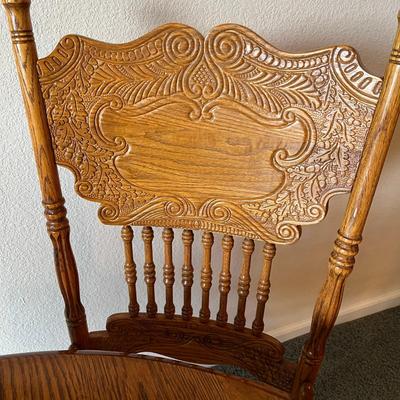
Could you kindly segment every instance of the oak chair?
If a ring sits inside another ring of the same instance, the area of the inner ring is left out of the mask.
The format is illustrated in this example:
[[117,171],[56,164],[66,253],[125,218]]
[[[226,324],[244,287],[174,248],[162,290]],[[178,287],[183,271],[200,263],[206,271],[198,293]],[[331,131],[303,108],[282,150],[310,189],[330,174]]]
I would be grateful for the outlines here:
[[[16,357],[18,365],[34,364],[45,371],[53,358],[66,367],[73,361],[92,384],[96,378],[88,365],[108,365],[112,377],[120,379],[108,362],[124,363],[124,373],[133,380],[140,379],[143,359],[125,356],[148,350],[185,361],[210,364],[227,363],[244,367],[263,383],[241,382],[242,394],[232,398],[260,398],[313,399],[313,387],[322,361],[327,338],[335,322],[341,302],[345,280],[352,270],[366,219],[400,110],[400,29],[397,33],[384,79],[368,74],[360,64],[357,53],[351,47],[339,46],[302,54],[291,54],[276,49],[254,33],[239,25],[220,25],[204,37],[191,27],[177,24],[163,25],[140,39],[116,46],[75,35],[64,36],[50,55],[38,61],[29,12],[30,0],[2,0],[7,14],[15,58],[31,134],[49,234],[54,247],[56,273],[65,305],[65,314],[71,340],[70,352]],[[328,276],[315,305],[310,335],[296,364],[285,360],[282,343],[264,333],[264,310],[269,296],[271,268],[277,245],[288,245],[299,239],[301,226],[318,223],[326,216],[328,200],[339,193],[350,193],[349,201],[328,262]],[[56,164],[69,168],[74,174],[77,195],[100,204],[98,216],[104,224],[120,225],[125,257],[125,273],[129,296],[129,312],[110,315],[104,331],[89,332],[80,296],[78,274],[69,239],[70,232]],[[264,262],[257,286],[257,307],[254,321],[246,321],[246,303],[250,286],[250,266],[255,240],[264,241]],[[219,272],[219,310],[214,321],[210,316],[209,296],[213,272],[212,250],[215,246],[213,232],[222,233],[222,266]],[[181,275],[184,297],[180,315],[175,309],[173,291],[178,260],[173,259],[174,228],[183,228],[184,257]],[[186,366],[153,360],[166,366],[166,375],[158,381],[161,386],[179,370],[194,373],[190,385],[201,387],[224,377]],[[152,246],[154,236],[152,226],[161,227],[165,261],[161,272],[153,263]],[[193,316],[191,293],[195,268],[201,269],[202,304],[199,316]],[[145,261],[143,270],[136,266],[132,226],[142,226]],[[235,242],[241,246],[243,255],[238,283],[231,282],[231,252]],[[192,265],[193,230],[202,230],[203,261],[201,267]],[[147,286],[147,310],[140,310],[136,290],[137,274],[142,272]],[[237,288],[237,311],[233,324],[228,323],[227,307],[232,287]],[[165,283],[165,299],[163,311],[156,301],[154,287],[156,276]],[[4,383],[14,365],[12,356],[0,361]],[[222,398],[210,389],[197,398]],[[106,380],[103,368],[94,373]],[[94,351],[115,352],[95,355]]]

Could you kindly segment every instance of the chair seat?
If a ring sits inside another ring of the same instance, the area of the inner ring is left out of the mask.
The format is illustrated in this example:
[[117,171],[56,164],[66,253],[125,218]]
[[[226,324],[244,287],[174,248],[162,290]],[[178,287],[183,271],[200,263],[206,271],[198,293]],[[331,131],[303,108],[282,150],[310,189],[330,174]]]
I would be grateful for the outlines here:
[[132,399],[147,400],[180,399],[184,400],[207,399],[229,400],[242,399],[262,400],[273,399],[289,399],[288,395],[270,386],[216,372],[209,369],[156,358],[134,355],[130,356],[113,353],[72,352],[48,352],[17,355],[0,357],[0,398],[4,400],[15,399],[63,399]]

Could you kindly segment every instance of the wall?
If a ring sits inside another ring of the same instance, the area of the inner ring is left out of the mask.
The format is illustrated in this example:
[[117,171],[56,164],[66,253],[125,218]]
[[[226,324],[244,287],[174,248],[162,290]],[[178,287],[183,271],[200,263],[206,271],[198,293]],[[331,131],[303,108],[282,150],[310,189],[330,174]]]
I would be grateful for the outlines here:
[[[62,35],[74,32],[109,42],[123,42],[139,36],[162,23],[176,21],[191,24],[204,34],[214,25],[229,21],[247,25],[276,46],[289,51],[306,51],[334,44],[348,43],[358,49],[364,63],[372,73],[382,76],[396,25],[397,0],[311,1],[265,0],[195,0],[101,0],[33,0],[32,13],[39,56],[47,55]],[[53,272],[52,251],[45,229],[34,163],[11,54],[11,50],[3,12],[0,14],[0,59],[1,88],[0,103],[0,303],[0,353],[7,353],[66,348],[68,339],[63,319],[63,307]],[[397,234],[400,228],[400,201],[400,139],[398,133],[394,140],[365,232],[355,271],[348,283],[341,320],[349,319],[400,303],[399,250]],[[305,228],[302,240],[291,247],[279,248],[272,276],[272,294],[267,309],[267,330],[276,332],[281,339],[303,333],[307,329],[314,301],[326,273],[327,259],[347,198],[343,196],[333,199],[327,219],[317,226]],[[74,196],[72,175],[62,169],[61,176],[72,228],[72,242],[80,269],[82,294],[91,329],[102,329],[108,314],[126,309],[127,296],[122,269],[122,247],[118,229],[99,225],[96,215],[97,206]],[[197,285],[194,291],[196,312],[199,307],[199,290]],[[260,267],[261,257],[259,245],[254,261]],[[140,278],[139,292],[144,300],[144,284]],[[195,261],[197,279],[200,259],[196,252]],[[160,249],[156,248],[156,262],[161,265]],[[163,292],[160,279],[157,283],[158,294]],[[178,267],[182,260],[179,253],[175,260]],[[142,256],[138,253],[137,264],[142,265]],[[254,311],[254,301],[248,307]],[[213,300],[217,299],[214,285]],[[240,255],[238,247],[234,254]]]

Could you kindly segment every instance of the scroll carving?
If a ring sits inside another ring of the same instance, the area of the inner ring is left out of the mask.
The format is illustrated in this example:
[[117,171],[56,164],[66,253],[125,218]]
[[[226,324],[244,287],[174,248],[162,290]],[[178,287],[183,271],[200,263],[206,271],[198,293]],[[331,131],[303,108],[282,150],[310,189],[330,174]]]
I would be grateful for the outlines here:
[[[123,45],[110,45],[78,36],[66,36],[51,54],[37,63],[57,162],[71,169],[76,176],[76,190],[82,197],[100,203],[99,218],[106,224],[164,226],[222,232],[229,235],[241,235],[274,243],[292,243],[300,237],[300,225],[314,224],[324,218],[329,197],[350,191],[380,90],[382,80],[365,72],[360,65],[355,51],[348,47],[334,47],[306,54],[290,54],[278,50],[247,29],[234,24],[215,27],[204,39],[194,28],[170,23],[139,39]],[[171,160],[173,150],[178,159]]]

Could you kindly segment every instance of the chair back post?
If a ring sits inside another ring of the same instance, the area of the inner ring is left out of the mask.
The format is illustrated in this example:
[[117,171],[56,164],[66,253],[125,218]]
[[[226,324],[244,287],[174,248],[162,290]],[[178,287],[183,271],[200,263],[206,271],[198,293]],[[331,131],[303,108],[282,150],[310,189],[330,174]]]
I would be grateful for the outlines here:
[[307,399],[313,399],[313,388],[323,357],[328,336],[337,318],[342,298],[345,280],[352,271],[359,245],[361,241],[362,233],[373,198],[400,112],[400,11],[398,17],[399,23],[388,65],[385,74],[382,91],[373,117],[365,146],[343,221],[336,238],[333,249],[329,259],[329,273],[315,305],[309,338],[304,347],[299,361],[294,388],[294,398]]
[[48,231],[52,241],[54,248],[56,270],[59,284],[65,303],[65,314],[73,347],[81,347],[88,338],[88,331],[85,312],[80,300],[78,275],[69,237],[70,230],[65,208],[47,120],[45,108],[36,68],[37,62],[37,51],[33,35],[29,9],[31,0],[2,0],[7,15],[8,25],[11,36],[14,56],[27,116],[40,184]]

